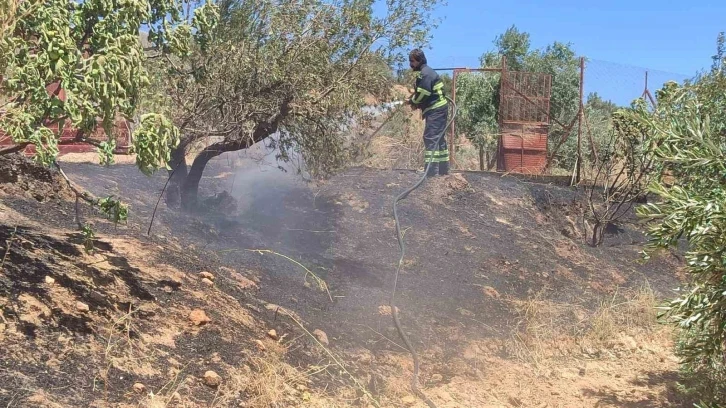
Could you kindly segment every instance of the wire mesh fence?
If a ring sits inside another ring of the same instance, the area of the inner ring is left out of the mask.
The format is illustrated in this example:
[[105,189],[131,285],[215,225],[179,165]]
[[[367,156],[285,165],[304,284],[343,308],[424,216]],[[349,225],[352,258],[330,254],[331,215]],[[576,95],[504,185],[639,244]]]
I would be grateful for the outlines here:
[[585,71],[586,77],[584,83],[585,96],[595,93],[605,100],[610,101],[620,106],[627,106],[635,99],[643,96],[644,91],[648,89],[652,93],[669,81],[683,82],[691,76],[682,74],[596,59],[585,58]]
[[[452,94],[459,108],[459,113],[450,137],[453,145],[455,167],[464,170],[497,170],[562,175],[573,174],[573,179],[581,179],[580,171],[596,160],[598,150],[610,136],[612,114],[619,108],[629,106],[636,98],[644,98],[650,103],[656,103],[654,95],[668,81],[684,82],[689,79],[689,75],[601,60],[575,57],[556,67],[547,67],[540,72],[526,73],[507,70],[505,60],[500,67],[487,67],[487,73],[460,68],[447,70],[453,73]],[[521,166],[506,164],[517,157],[507,156],[506,133],[513,133],[508,123],[521,123],[522,132],[517,137],[519,150],[510,145],[521,158]],[[526,156],[538,148],[537,138],[542,138],[542,131],[535,126],[540,123],[545,123],[546,144],[541,154],[547,157],[544,165],[527,165]],[[537,80],[545,82],[546,87],[539,87]]]

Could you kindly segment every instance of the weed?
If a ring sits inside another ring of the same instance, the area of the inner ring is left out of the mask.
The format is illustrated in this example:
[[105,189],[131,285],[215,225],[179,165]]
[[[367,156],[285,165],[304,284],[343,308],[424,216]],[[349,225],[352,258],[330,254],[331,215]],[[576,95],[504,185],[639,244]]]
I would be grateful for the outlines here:
[[154,353],[147,349],[141,340],[135,339],[132,333],[138,330],[134,326],[133,320],[136,310],[129,308],[129,311],[110,323],[105,329],[107,335],[105,347],[102,360],[103,366],[102,370],[98,373],[94,379],[93,386],[94,390],[99,379],[103,382],[104,392],[108,392],[109,378],[109,372],[114,368],[124,371],[155,373],[150,363],[154,358]]
[[621,294],[617,290],[612,297],[601,302],[600,306],[592,317],[590,327],[585,337],[597,343],[605,344],[622,332],[650,331],[657,322],[657,312],[655,308],[657,300],[650,286],[646,283],[642,288]]
[[345,390],[335,398],[330,399],[313,392],[308,388],[313,377],[329,369],[331,366],[312,366],[303,371],[290,365],[284,361],[285,348],[278,350],[269,350],[263,355],[251,358],[248,364],[240,367],[231,369],[227,374],[227,379],[220,389],[210,406],[216,408],[233,406],[243,400],[244,406],[250,408],[264,408],[280,406],[304,406],[314,408],[330,408],[351,406],[342,401],[354,399],[354,393],[350,390]]
[[359,381],[358,379],[349,372],[341,361],[331,352],[329,348],[322,344],[314,334],[310,333],[304,325],[292,315],[288,314],[289,317],[320,347],[322,348],[324,352],[328,355],[341,370],[343,373],[347,374],[350,379],[354,382],[357,387],[363,394],[369,398],[376,407],[380,407],[380,405],[377,401]]
[[13,243],[15,241],[17,230],[17,226],[16,226],[11,234],[10,238],[5,242],[7,246],[1,261],[0,264],[0,270],[2,270],[9,254]]
[[93,229],[89,224],[84,224],[81,230],[81,233],[83,237],[83,243],[84,249],[87,253],[91,253],[95,250],[94,243],[95,235]]
[[297,265],[303,269],[306,273],[305,277],[311,276],[320,289],[321,291],[325,291],[329,297],[329,298],[332,303],[332,296],[329,291],[327,283],[321,278],[309,269],[299,262],[287,256],[271,250],[261,249],[249,249],[246,251],[257,253],[261,255],[268,254],[276,255],[285,259]]
[[703,355],[693,356],[692,350],[705,335],[693,329],[680,331],[676,343],[676,355],[682,359],[680,368],[683,381],[678,384],[678,388],[681,393],[700,402],[696,406],[700,408],[718,408],[726,399],[726,362],[724,358],[715,358],[709,355]]
[[179,393],[185,383],[186,377],[181,379],[181,374],[184,372],[188,365],[177,372],[175,376],[160,389],[156,392],[151,392],[147,397],[143,399],[140,405],[147,408],[165,408],[174,403],[173,407],[191,407],[195,405],[185,403]]
[[636,290],[617,291],[610,297],[601,301],[598,308],[590,314],[582,306],[543,300],[541,292],[527,301],[515,301],[514,305],[519,314],[519,321],[513,333],[509,348],[510,355],[541,368],[548,366],[552,358],[557,356],[564,357],[572,356],[582,350],[598,350],[610,348],[621,342],[623,336],[651,333],[656,325],[656,297],[650,286],[646,284]]

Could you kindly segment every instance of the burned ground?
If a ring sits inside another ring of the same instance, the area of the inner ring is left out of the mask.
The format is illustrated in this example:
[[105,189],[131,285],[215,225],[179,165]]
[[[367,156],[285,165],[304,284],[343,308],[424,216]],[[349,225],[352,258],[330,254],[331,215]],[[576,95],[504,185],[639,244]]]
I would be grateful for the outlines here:
[[[310,332],[318,328],[327,334],[331,349],[385,406],[399,406],[407,402],[411,361],[402,349],[386,306],[398,252],[391,214],[392,198],[420,176],[413,172],[354,168],[323,183],[307,184],[275,170],[259,171],[251,165],[239,170],[223,158],[211,162],[202,184],[208,195],[228,189],[236,200],[237,211],[181,214],[160,206],[150,236],[145,236],[165,175],[143,176],[131,165],[99,166],[75,163],[63,164],[70,177],[96,195],[117,195],[132,205],[129,224],[117,227],[98,220],[91,210],[83,214],[97,223],[97,254],[86,255],[73,230],[73,202],[53,200],[46,202],[7,196],[2,205],[18,219],[3,218],[0,241],[22,240],[11,247],[0,280],[0,291],[7,328],[0,339],[18,354],[3,353],[0,400],[22,406],[40,395],[63,406],[119,406],[144,402],[131,388],[137,381],[158,393],[183,372],[190,380],[178,389],[188,406],[230,406],[253,397],[250,388],[240,394],[220,387],[230,398],[220,405],[219,392],[199,383],[205,370],[216,370],[230,385],[241,367],[253,367],[264,349],[286,344],[285,362],[301,369],[321,365],[327,356],[281,310],[290,310]],[[672,385],[674,363],[663,332],[644,330],[635,349],[620,345],[632,335],[625,327],[613,329],[612,345],[581,351],[584,343],[543,336],[524,327],[532,307],[548,308],[548,320],[583,333],[598,329],[600,302],[647,286],[657,298],[666,297],[677,283],[678,258],[667,252],[642,265],[638,253],[645,238],[636,223],[614,227],[601,248],[586,247],[582,235],[580,193],[576,190],[490,174],[465,173],[430,181],[399,205],[408,254],[396,297],[404,323],[423,359],[421,380],[439,406],[679,406]],[[545,362],[524,338],[528,333],[540,343],[560,339],[562,365]],[[339,376],[332,367],[309,379],[311,388],[333,390],[351,385],[349,376]],[[187,313],[196,308],[205,310],[212,322],[199,327],[188,324]],[[200,282],[200,271],[211,271],[216,277],[211,288]],[[287,391],[285,404],[298,407],[302,393]],[[273,343],[264,333],[273,328],[284,339]],[[524,392],[511,384],[539,379]],[[326,281],[330,296],[304,268]],[[79,300],[90,307],[90,313],[73,309]],[[8,368],[22,361],[35,361],[13,371]],[[118,345],[94,351],[93,345]],[[637,380],[648,372],[653,381]]]

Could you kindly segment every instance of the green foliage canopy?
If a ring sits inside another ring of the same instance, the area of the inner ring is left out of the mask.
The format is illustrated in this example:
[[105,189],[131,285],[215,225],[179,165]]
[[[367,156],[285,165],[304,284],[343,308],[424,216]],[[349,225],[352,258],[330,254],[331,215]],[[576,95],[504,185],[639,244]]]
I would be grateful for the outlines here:
[[[113,123],[120,117],[132,120],[136,117],[142,88],[150,82],[144,64],[145,56],[139,40],[141,26],[149,26],[152,40],[166,52],[181,54],[188,53],[188,44],[193,38],[200,42],[208,36],[215,24],[216,8],[211,4],[194,4],[194,16],[188,19],[183,13],[185,4],[172,0],[130,0],[126,1],[90,0],[79,2],[68,0],[20,1],[17,6],[2,10],[12,22],[5,25],[8,29],[0,39],[0,71],[4,72],[0,94],[5,104],[0,126],[20,148],[32,143],[37,149],[36,161],[46,164],[53,163],[58,152],[58,139],[51,127],[57,124],[60,131],[69,126],[77,130],[76,139],[96,145],[102,155],[102,162],[110,162],[114,144]],[[147,173],[167,163],[170,150],[178,143],[178,131],[157,114],[143,115],[135,126],[133,151],[137,153],[137,166]],[[93,139],[100,129],[106,140]],[[4,154],[15,149],[4,149]]]
[[684,336],[680,352],[687,366],[705,369],[704,373],[724,372],[723,357],[726,353],[726,189],[724,182],[726,175],[726,146],[723,141],[726,134],[726,76],[717,66],[711,72],[683,86],[668,82],[657,94],[658,108],[652,113],[641,106],[621,113],[649,140],[664,176],[655,178],[650,190],[659,197],[659,201],[640,207],[638,213],[651,222],[650,235],[652,239],[647,252],[676,245],[682,238],[688,241],[688,250],[686,254],[687,270],[693,279],[690,285],[663,309],[663,316],[683,329]]
[[309,172],[320,175],[328,174],[350,162],[346,136],[351,119],[359,115],[366,95],[385,100],[394,81],[391,67],[406,61],[408,50],[414,46],[425,46],[435,22],[430,13],[439,1],[419,3],[413,0],[386,0],[384,10],[374,10],[374,0],[301,0],[281,3],[275,0],[227,1],[220,2],[220,23],[206,49],[192,45],[188,55],[155,60],[155,95],[169,95],[161,104],[167,106],[174,123],[182,132],[181,149],[200,144],[203,148],[197,156],[189,173],[195,177],[210,158],[227,151],[245,149],[265,139],[277,150],[278,160],[289,160],[294,153],[302,153]]
[[[507,70],[512,71],[540,72],[552,75],[552,92],[550,104],[550,116],[561,123],[568,124],[574,119],[579,107],[579,60],[570,44],[556,42],[541,49],[531,49],[530,35],[512,26],[494,40],[495,49],[485,53],[480,57],[481,67],[501,67],[502,57],[506,57]],[[457,97],[460,110],[457,125],[467,136],[478,144],[485,144],[490,151],[496,144],[497,126],[498,122],[497,115],[499,104],[500,74],[464,74],[461,81],[457,81]],[[553,126],[550,132],[550,140],[558,140],[562,137],[564,130]],[[566,151],[562,156],[563,165],[569,166],[573,158]]]

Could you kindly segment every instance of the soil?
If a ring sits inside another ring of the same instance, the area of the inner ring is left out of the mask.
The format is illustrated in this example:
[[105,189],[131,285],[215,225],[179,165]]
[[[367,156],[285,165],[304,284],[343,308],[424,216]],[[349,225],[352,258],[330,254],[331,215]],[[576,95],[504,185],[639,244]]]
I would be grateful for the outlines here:
[[[73,202],[53,171],[23,187],[43,192],[42,200],[19,193],[17,177],[1,175],[0,239],[6,257],[0,276],[1,342],[5,351],[0,357],[0,406],[155,406],[148,390],[171,406],[264,406],[258,378],[269,371],[260,359],[280,354],[280,365],[318,374],[304,376],[305,386],[292,385],[275,394],[276,406],[366,406],[362,393],[316,341],[323,331],[330,350],[383,406],[426,406],[409,392],[412,363],[393,326],[388,305],[398,249],[391,213],[392,199],[421,176],[416,172],[353,168],[325,182],[310,183],[250,161],[221,156],[210,163],[201,184],[207,196],[227,191],[237,204],[208,205],[205,214],[178,213],[159,205],[149,237],[146,233],[166,175],[145,177],[131,163],[102,167],[78,160],[61,163],[70,178],[97,196],[116,195],[132,206],[129,223],[115,227],[85,207],[83,215],[95,223],[95,253],[85,253],[81,236],[74,232]],[[398,206],[407,249],[395,299],[406,329],[422,359],[421,385],[439,407],[674,407],[686,404],[676,391],[677,361],[673,356],[670,331],[651,324],[612,320],[623,325],[602,329],[603,301],[648,289],[655,299],[667,298],[678,283],[679,255],[666,252],[644,265],[637,254],[646,238],[633,220],[608,230],[603,247],[591,248],[583,243],[581,195],[577,190],[485,173],[460,173],[428,182]],[[221,376],[222,385],[210,388],[202,378],[210,369]],[[189,318],[199,308],[211,321]],[[143,383],[146,392],[135,392],[135,383]],[[89,306],[89,312],[80,311],[78,301]],[[290,375],[273,370],[280,379]]]

